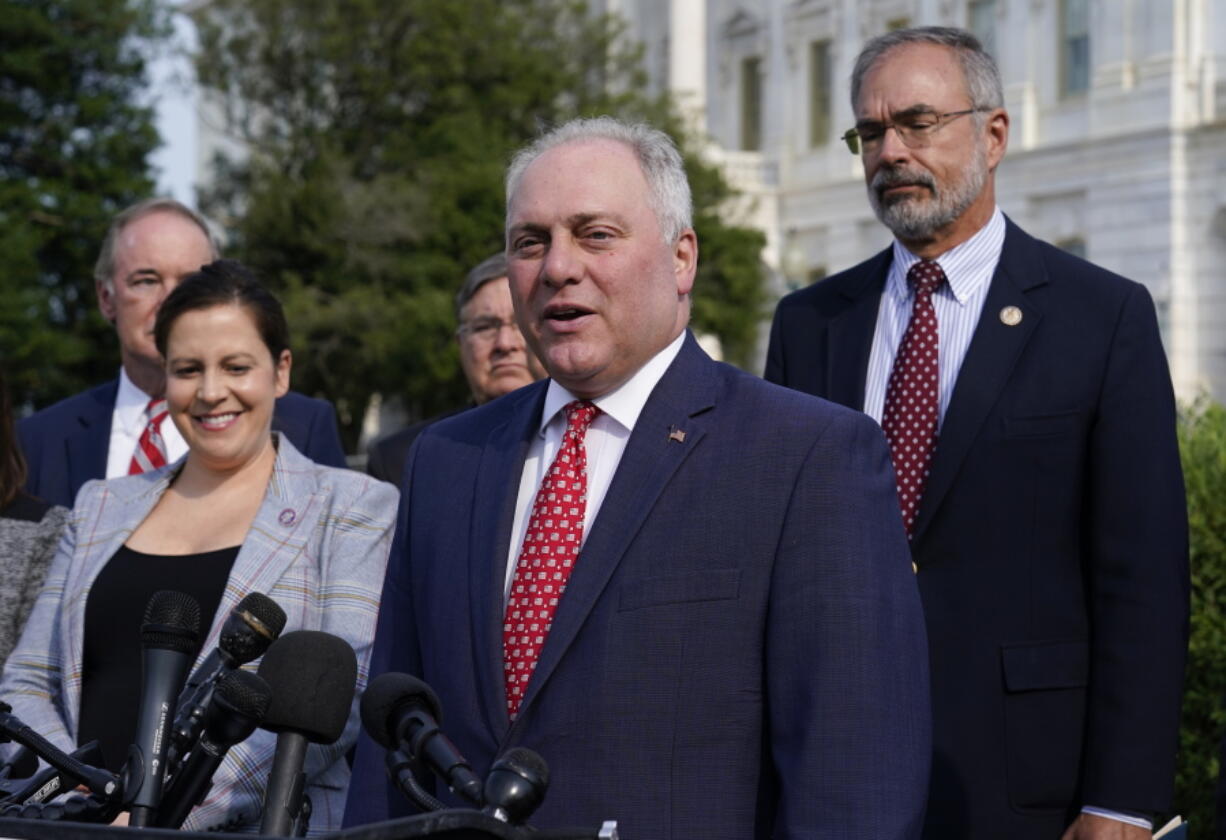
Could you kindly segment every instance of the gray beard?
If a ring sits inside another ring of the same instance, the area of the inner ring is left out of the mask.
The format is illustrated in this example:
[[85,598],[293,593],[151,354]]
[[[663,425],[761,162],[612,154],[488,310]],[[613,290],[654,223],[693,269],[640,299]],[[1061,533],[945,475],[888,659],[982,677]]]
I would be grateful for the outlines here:
[[[870,204],[878,218],[899,239],[905,241],[925,241],[933,239],[936,233],[959,218],[979,196],[985,186],[988,173],[985,150],[977,145],[974,155],[961,180],[939,190],[932,175],[924,170],[911,171],[904,169],[879,169],[867,189]],[[931,193],[931,199],[904,196],[885,203],[881,197],[881,191],[889,187],[912,184],[926,187]]]

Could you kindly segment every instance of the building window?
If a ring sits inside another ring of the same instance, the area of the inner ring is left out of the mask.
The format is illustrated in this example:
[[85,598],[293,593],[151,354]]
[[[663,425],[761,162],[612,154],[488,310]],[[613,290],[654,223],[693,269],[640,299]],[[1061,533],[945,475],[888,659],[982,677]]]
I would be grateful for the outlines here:
[[831,91],[830,44],[829,40],[810,43],[810,92],[809,143],[811,147],[821,147],[829,141],[831,114]]
[[761,131],[762,129],[761,60],[758,56],[742,59],[741,66],[741,149],[748,151],[760,151],[762,143]]
[[1056,245],[1067,252],[1083,259],[1087,256],[1086,242],[1083,237],[1075,236],[1056,241]]
[[1061,91],[1064,96],[1072,96],[1085,93],[1089,89],[1090,79],[1090,47],[1089,0],[1062,0],[1060,11],[1061,17]]
[[988,53],[996,56],[996,0],[970,0],[968,7],[968,29],[977,38]]

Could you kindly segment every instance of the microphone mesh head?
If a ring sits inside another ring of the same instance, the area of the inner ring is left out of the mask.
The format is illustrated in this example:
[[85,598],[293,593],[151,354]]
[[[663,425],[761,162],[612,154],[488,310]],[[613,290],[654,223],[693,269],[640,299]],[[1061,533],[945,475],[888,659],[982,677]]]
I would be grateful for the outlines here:
[[538,779],[541,787],[547,787],[549,782],[549,771],[547,763],[537,752],[525,747],[514,747],[501,756],[495,763],[512,769],[524,777]]
[[217,695],[239,713],[261,720],[265,719],[272,697],[272,689],[264,679],[257,674],[241,670],[236,670],[226,675],[217,686]]
[[394,730],[393,713],[403,706],[410,705],[426,710],[437,722],[441,721],[441,703],[433,690],[426,682],[407,674],[392,671],[378,675],[370,682],[363,693],[360,704],[360,713],[364,729],[374,740],[386,749],[398,748],[397,734]]
[[197,650],[199,642],[200,610],[199,604],[191,595],[171,590],[161,590],[152,595],[147,605],[141,630],[141,646],[172,650],[181,653],[193,653]]
[[233,666],[245,664],[259,658],[280,634],[286,622],[286,615],[277,603],[263,593],[251,593],[244,597],[225,620],[219,636],[218,646]]
[[287,619],[285,612],[273,599],[263,593],[256,592],[246,595],[237,606],[237,610],[248,612],[268,629],[274,638],[279,636],[283,630]]
[[341,737],[354,697],[357,673],[356,656],[347,642],[335,636],[319,631],[300,630],[287,633],[275,641],[264,656],[259,667],[259,674],[272,688],[273,696],[262,727],[273,732],[298,732],[314,743],[331,744]]

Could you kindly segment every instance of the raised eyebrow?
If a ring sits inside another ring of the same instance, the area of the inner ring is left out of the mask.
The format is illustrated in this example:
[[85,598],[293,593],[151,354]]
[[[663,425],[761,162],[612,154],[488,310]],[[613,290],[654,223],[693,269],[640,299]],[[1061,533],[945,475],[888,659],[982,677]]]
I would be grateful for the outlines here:
[[577,213],[567,218],[567,223],[569,227],[576,228],[596,222],[606,222],[616,227],[622,228],[627,227],[627,223],[624,218],[614,213],[605,212],[603,213]]

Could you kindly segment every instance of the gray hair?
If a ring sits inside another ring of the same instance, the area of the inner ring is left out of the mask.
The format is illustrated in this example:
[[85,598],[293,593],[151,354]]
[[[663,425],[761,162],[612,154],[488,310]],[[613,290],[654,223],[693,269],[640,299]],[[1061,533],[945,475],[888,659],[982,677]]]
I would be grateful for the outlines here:
[[684,230],[692,227],[692,197],[682,158],[674,141],[665,133],[643,122],[629,123],[610,116],[571,120],[542,135],[514,155],[508,168],[506,179],[506,196],[508,209],[526,168],[546,151],[570,142],[598,140],[609,140],[627,145],[635,154],[649,188],[649,202],[666,243],[676,242]]
[[156,197],[141,201],[124,209],[113,218],[104,239],[94,269],[94,280],[111,289],[115,267],[115,247],[121,233],[126,226],[146,216],[159,212],[168,212],[176,214],[196,224],[204,234],[208,242],[212,260],[216,260],[220,255],[222,244],[220,237],[211,224],[200,214],[175,199],[167,197]]
[[462,308],[470,301],[485,284],[508,276],[508,265],[505,253],[499,252],[485,259],[468,273],[455,299],[455,310],[457,322],[459,320]]
[[1003,107],[1004,101],[1001,79],[995,62],[971,33],[957,28],[932,26],[891,31],[868,40],[856,60],[851,78],[851,102],[853,113],[857,105],[863,78],[875,63],[891,50],[907,44],[926,43],[945,47],[953,51],[960,64],[967,90],[974,108],[992,109]]

